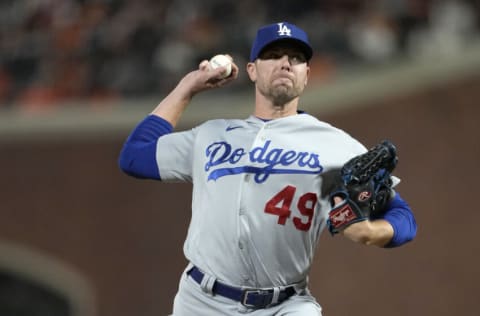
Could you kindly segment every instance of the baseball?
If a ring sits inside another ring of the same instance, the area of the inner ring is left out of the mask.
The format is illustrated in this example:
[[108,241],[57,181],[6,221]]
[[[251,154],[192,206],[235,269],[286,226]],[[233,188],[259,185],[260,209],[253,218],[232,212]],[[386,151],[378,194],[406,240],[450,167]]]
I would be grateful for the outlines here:
[[209,64],[211,69],[215,69],[219,67],[226,67],[226,71],[223,77],[224,78],[228,77],[231,73],[232,68],[231,59],[225,55],[221,54],[217,55],[216,55],[210,59]]

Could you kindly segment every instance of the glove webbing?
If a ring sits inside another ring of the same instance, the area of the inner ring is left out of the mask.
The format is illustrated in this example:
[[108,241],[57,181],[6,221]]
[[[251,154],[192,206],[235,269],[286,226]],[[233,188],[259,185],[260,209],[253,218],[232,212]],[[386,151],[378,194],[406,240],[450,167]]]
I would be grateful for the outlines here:
[[380,169],[384,169],[389,173],[394,169],[398,159],[396,155],[396,150],[394,145],[390,141],[385,141],[372,148],[366,153],[355,158],[346,163],[342,169],[342,178],[345,184],[356,183],[363,183],[370,180],[374,174],[376,174]]

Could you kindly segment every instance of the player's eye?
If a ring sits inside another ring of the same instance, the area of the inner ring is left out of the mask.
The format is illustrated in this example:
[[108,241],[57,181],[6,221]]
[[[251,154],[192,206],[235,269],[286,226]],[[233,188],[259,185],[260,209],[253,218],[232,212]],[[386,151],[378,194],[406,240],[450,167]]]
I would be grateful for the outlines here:
[[301,54],[298,54],[294,53],[296,54],[291,54],[289,55],[289,59],[290,63],[295,65],[298,64],[305,63],[306,61],[306,59],[304,55],[300,53]]
[[279,59],[284,55],[280,52],[276,51],[267,51],[263,53],[262,53],[260,57],[262,59]]
[[271,50],[267,50],[260,55],[260,59],[266,60],[270,60],[272,59],[274,60],[279,59],[286,55],[288,56],[289,60],[289,62],[293,65],[301,64],[306,62],[306,60],[305,56],[301,53],[295,52],[279,51]]

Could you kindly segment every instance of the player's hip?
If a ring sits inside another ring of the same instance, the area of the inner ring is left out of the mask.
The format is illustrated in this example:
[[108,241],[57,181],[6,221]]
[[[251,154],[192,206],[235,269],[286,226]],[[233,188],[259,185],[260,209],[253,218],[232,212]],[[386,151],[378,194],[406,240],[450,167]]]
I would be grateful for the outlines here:
[[[243,315],[246,313],[252,313],[252,315],[277,315],[287,312],[291,315],[316,316],[321,315],[321,308],[315,299],[305,287],[296,289],[285,298],[285,294],[281,294],[277,291],[273,298],[276,302],[268,302],[272,297],[268,295],[260,296],[254,296],[260,293],[253,289],[247,290],[244,295],[230,294],[235,290],[227,289],[227,292],[216,293],[219,286],[208,276],[199,280],[198,274],[192,275],[192,265],[189,265],[182,275],[179,286],[179,290],[175,298],[174,307],[174,316],[193,315],[206,315],[210,316],[231,315]],[[269,292],[264,292],[259,295],[267,294]]]

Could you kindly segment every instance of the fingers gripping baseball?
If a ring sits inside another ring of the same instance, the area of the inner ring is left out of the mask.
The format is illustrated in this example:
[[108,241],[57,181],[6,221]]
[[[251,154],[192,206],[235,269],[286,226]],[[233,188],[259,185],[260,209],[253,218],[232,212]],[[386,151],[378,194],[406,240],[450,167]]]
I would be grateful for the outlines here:
[[229,55],[225,55],[231,60],[231,72],[229,76],[225,77],[225,67],[211,68],[209,60],[204,60],[199,64],[198,69],[187,74],[180,82],[180,90],[184,91],[189,98],[205,90],[221,87],[231,82],[237,78],[239,70],[237,66]]
[[229,55],[222,55],[220,54],[213,57],[210,61],[206,60],[202,61],[199,66],[199,70],[205,73],[206,77],[205,85],[212,88],[216,87],[220,87],[234,80],[238,77],[238,66],[233,62],[233,58]]

